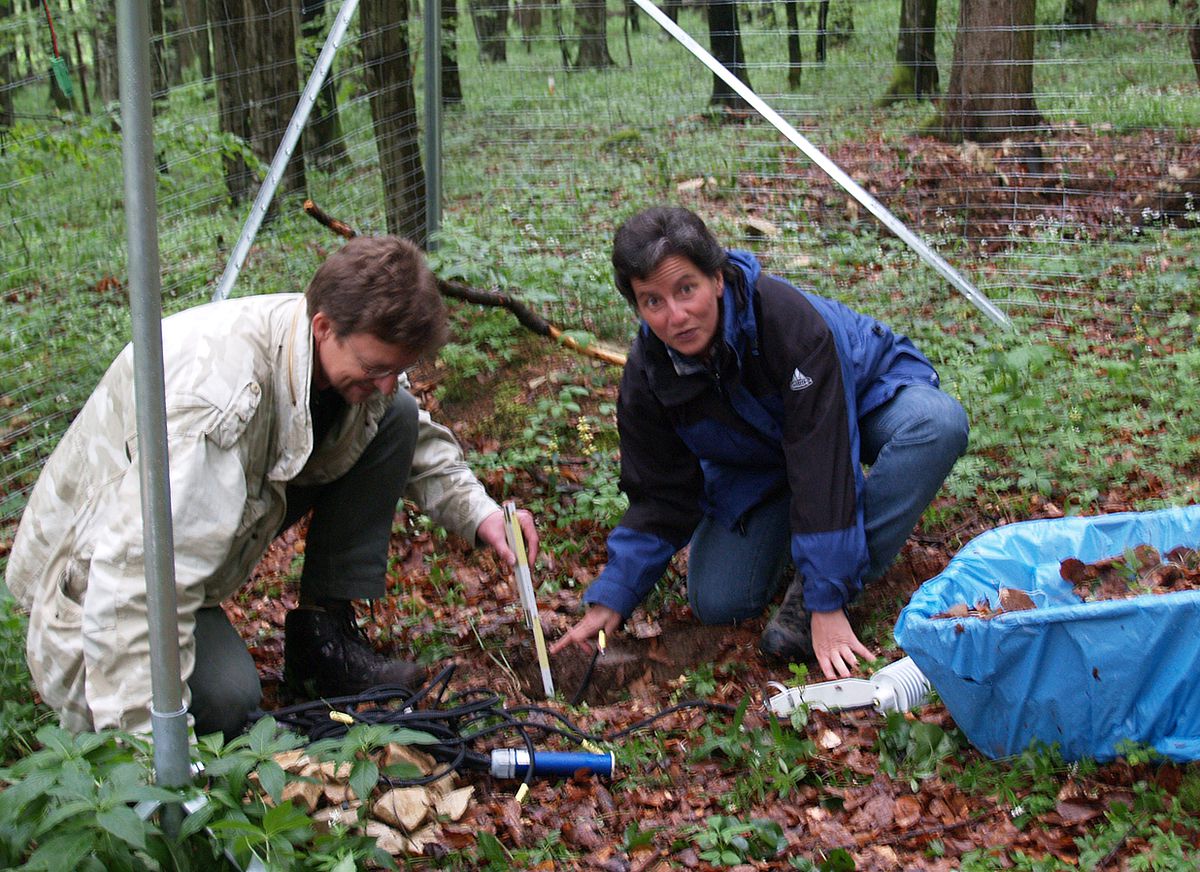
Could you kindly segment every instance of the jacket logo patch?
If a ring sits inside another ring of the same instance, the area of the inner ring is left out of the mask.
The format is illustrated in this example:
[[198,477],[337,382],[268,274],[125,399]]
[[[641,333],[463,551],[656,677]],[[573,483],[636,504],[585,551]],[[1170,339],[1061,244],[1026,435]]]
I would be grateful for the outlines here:
[[792,375],[789,386],[792,391],[801,391],[813,385],[813,380],[796,368]]

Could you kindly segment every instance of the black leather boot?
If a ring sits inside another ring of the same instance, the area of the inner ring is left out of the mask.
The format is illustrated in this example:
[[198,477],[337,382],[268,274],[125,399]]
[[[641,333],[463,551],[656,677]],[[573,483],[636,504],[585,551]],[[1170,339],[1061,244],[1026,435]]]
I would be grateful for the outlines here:
[[811,661],[814,657],[810,614],[803,605],[802,578],[796,577],[789,586],[779,609],[766,626],[760,640],[760,650],[772,657],[789,662]]
[[342,600],[323,600],[319,606],[297,608],[288,613],[285,620],[284,678],[289,689],[297,695],[330,697],[356,694],[377,685],[398,685],[410,689],[421,687],[427,677],[427,669],[416,663],[386,657],[374,651],[356,620],[352,604]]

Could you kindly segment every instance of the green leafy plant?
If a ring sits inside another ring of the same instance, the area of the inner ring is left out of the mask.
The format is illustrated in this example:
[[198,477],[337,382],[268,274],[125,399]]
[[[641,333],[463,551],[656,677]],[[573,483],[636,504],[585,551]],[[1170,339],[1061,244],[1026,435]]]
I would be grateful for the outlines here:
[[785,798],[799,785],[813,777],[808,763],[815,754],[815,745],[805,734],[785,727],[777,719],[771,718],[766,729],[746,729],[743,724],[749,697],[742,701],[729,724],[715,725],[710,721],[699,729],[700,741],[692,755],[698,759],[710,756],[721,756],[726,762],[727,768],[739,770],[740,775],[733,788],[733,805],[742,808],[763,800],[772,793]]
[[38,729],[36,737],[41,747],[0,773],[0,781],[8,785],[0,794],[0,865],[7,867],[26,863],[25,868],[51,870],[72,869],[97,870],[144,867],[153,863],[169,863],[174,850],[156,824],[142,821],[133,810],[135,803],[177,801],[177,794],[148,784],[144,743],[126,734],[110,733],[72,735],[58,727],[48,725]]
[[892,712],[887,714],[885,726],[880,732],[876,748],[879,755],[879,767],[892,778],[907,777],[914,792],[918,789],[919,781],[936,775],[940,762],[955,754],[966,744],[958,729],[947,731],[938,725],[918,720],[909,720],[903,713]]
[[776,856],[786,848],[787,841],[778,822],[763,819],[739,820],[735,818],[721,815],[712,815],[707,818],[704,826],[695,828],[695,839],[701,858],[716,866],[732,866],[751,860],[766,860]]
[[0,761],[6,761],[31,752],[36,745],[35,732],[53,716],[45,705],[35,704],[31,691],[32,682],[24,656],[27,619],[17,608],[15,599],[5,592],[0,592]]

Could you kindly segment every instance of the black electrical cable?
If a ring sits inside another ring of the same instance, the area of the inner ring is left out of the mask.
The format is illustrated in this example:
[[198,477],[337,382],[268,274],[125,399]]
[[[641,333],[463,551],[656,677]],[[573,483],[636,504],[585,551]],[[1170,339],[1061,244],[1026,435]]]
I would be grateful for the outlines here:
[[570,706],[576,706],[581,702],[588,687],[589,687],[596,663],[601,653],[601,649],[598,647],[593,653],[581,681],[579,686],[569,702]]
[[[623,729],[600,735],[585,732],[559,711],[531,704],[506,709],[499,694],[487,688],[471,688],[456,694],[448,694],[448,685],[456,667],[451,663],[425,685],[415,690],[395,685],[375,687],[360,694],[321,699],[269,712],[282,726],[306,736],[312,742],[344,736],[354,724],[375,724],[400,727],[428,734],[434,741],[418,746],[441,764],[441,768],[420,778],[402,779],[384,775],[380,777],[391,787],[424,785],[447,775],[450,771],[464,768],[486,772],[491,770],[491,756],[478,748],[477,742],[507,733],[515,735],[525,747],[530,761],[523,780],[528,785],[536,774],[535,737],[557,736],[577,745],[607,743],[645,729],[679,710],[698,708],[732,714],[736,707],[697,699],[680,702]],[[348,714],[351,724],[331,717],[332,713]]]

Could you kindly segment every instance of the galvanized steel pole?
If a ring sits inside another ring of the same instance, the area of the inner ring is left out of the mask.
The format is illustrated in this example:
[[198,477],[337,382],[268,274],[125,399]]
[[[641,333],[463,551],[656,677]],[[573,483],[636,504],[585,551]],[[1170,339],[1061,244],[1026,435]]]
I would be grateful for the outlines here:
[[[144,0],[119,0],[117,7],[118,47],[120,58],[120,92],[126,224],[138,442],[149,630],[152,697],[151,711],[157,783],[169,787],[184,786],[190,779],[186,710],[183,701],[180,667],[166,426],[161,320],[162,312],[150,79],[148,8]],[[176,805],[164,811],[164,828],[177,831],[181,810]]]
[[424,11],[425,19],[425,123],[426,225],[426,249],[432,252],[436,247],[435,234],[440,230],[441,216],[442,173],[441,38],[440,16],[441,0],[426,0]]

